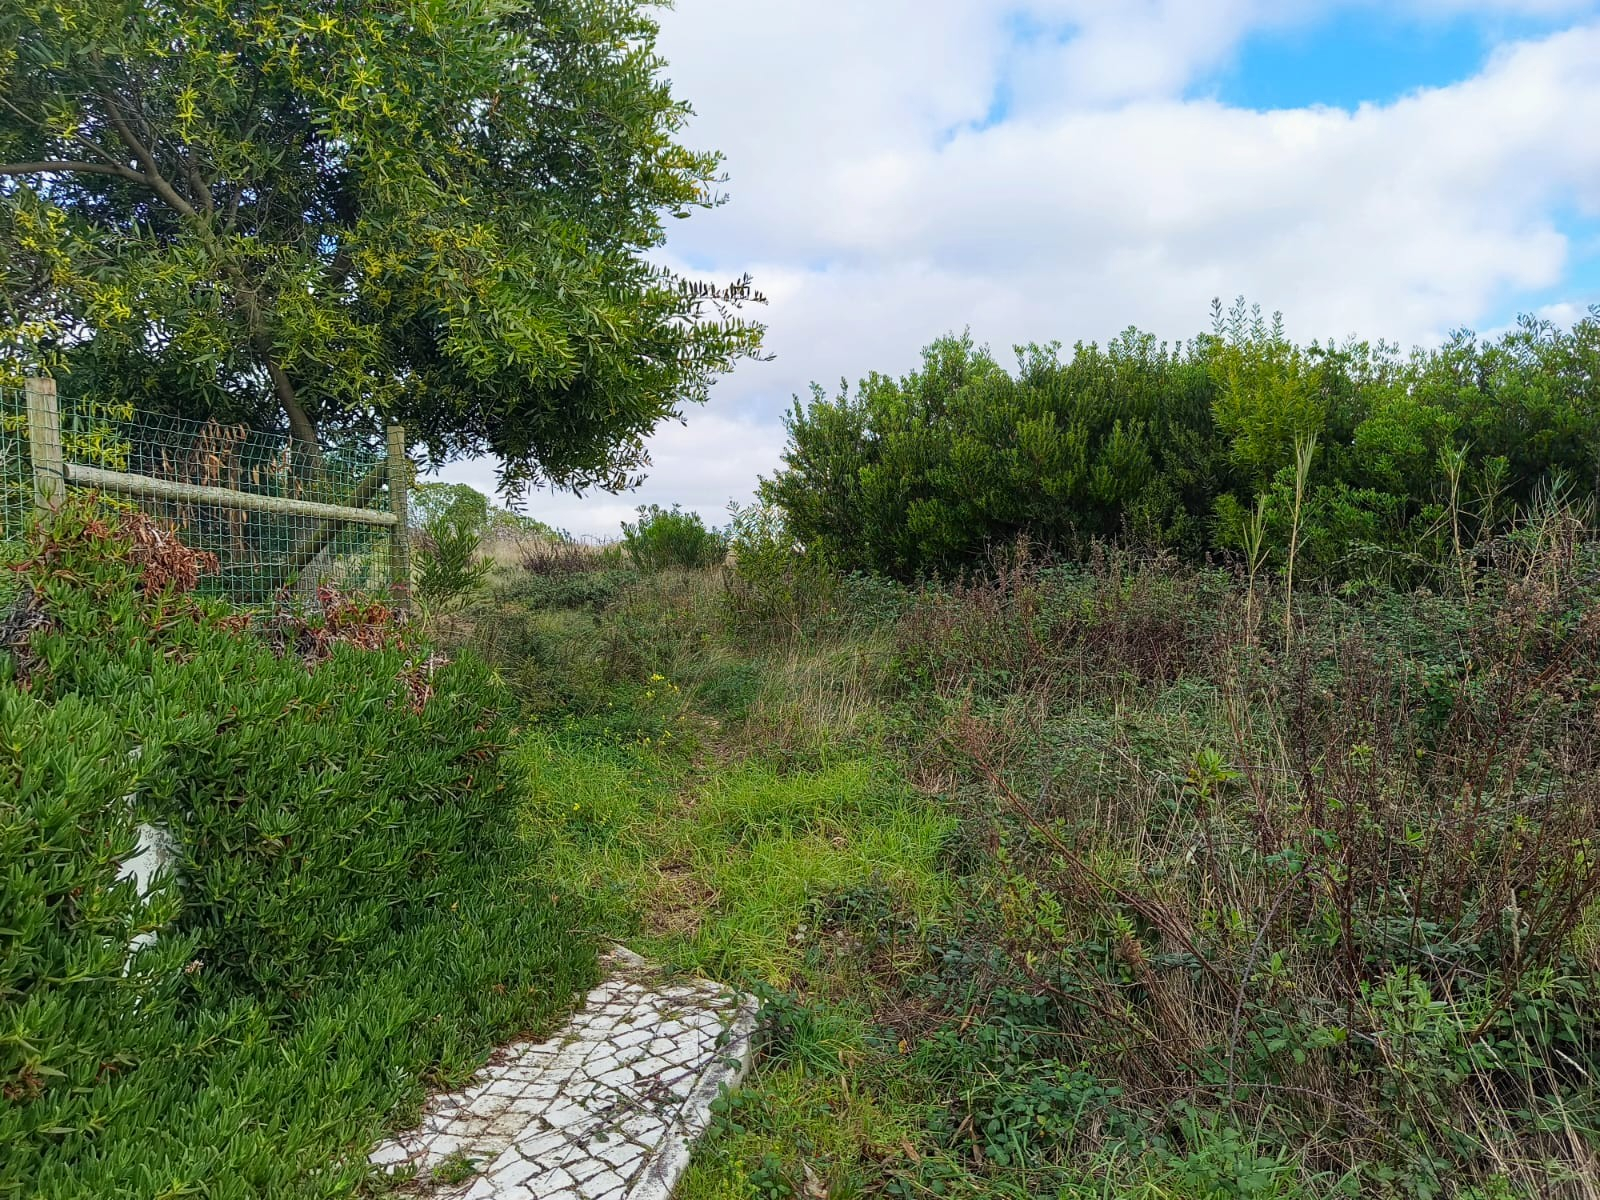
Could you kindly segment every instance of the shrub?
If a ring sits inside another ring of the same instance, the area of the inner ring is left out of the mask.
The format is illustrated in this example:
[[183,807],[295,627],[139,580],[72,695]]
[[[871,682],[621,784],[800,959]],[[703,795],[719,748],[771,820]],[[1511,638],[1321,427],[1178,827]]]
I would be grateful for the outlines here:
[[743,508],[733,507],[729,538],[728,609],[736,628],[746,636],[761,637],[798,633],[805,623],[828,609],[837,585],[836,574],[820,555],[808,552],[796,539],[783,513],[771,506],[755,505]]
[[698,514],[683,511],[676,504],[669,510],[653,504],[639,507],[637,523],[623,523],[623,545],[632,562],[642,570],[657,571],[670,567],[694,569],[716,565],[726,556],[725,536],[713,529],[708,529]]
[[591,556],[589,569],[581,571],[520,574],[496,589],[496,600],[503,605],[513,605],[531,609],[584,609],[593,611],[602,608],[639,577],[639,572],[631,567],[604,567]]
[[[898,379],[876,374],[832,397],[817,389],[791,412],[783,470],[760,486],[762,501],[785,511],[792,535],[844,570],[868,570],[907,579],[977,567],[993,549],[1024,535],[1056,554],[1076,557],[1095,537],[1162,547],[1199,562],[1210,552],[1239,553],[1246,514],[1262,511],[1269,559],[1284,567],[1293,543],[1303,580],[1458,583],[1473,552],[1509,526],[1555,478],[1569,480],[1592,500],[1600,451],[1595,360],[1600,351],[1600,311],[1566,331],[1531,319],[1494,343],[1459,335],[1442,347],[1403,359],[1383,344],[1294,345],[1280,327],[1241,303],[1228,312],[1215,310],[1212,332],[1171,348],[1131,329],[1104,347],[1079,344],[1065,357],[1057,344],[1022,348],[1010,372],[968,338],[943,337],[926,348],[920,368]],[[1296,448],[1314,441],[1321,446],[1296,502]]]
[[[528,894],[498,756],[508,734],[502,691],[476,662],[443,663],[374,604],[323,592],[324,611],[254,630],[248,618],[174,588],[173,545],[150,549],[135,516],[130,530],[75,508],[40,533],[25,571],[27,644],[0,685],[0,726],[15,787],[0,793],[0,837],[11,869],[0,883],[0,1088],[0,1179],[29,1195],[351,1196],[370,1171],[350,1150],[374,1138],[386,1118],[417,1098],[424,1078],[468,1071],[496,1039],[548,1019],[592,972],[592,959],[539,894]],[[136,818],[166,826],[180,849],[178,880],[142,904],[116,871],[133,846]],[[131,933],[159,929],[158,939],[123,966]]]

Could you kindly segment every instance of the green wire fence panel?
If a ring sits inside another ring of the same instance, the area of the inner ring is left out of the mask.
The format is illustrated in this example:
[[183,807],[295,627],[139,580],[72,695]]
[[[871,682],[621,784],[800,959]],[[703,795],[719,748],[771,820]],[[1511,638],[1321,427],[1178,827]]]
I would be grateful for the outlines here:
[[[33,476],[28,446],[25,396],[21,388],[0,387],[0,525],[8,552],[21,535],[34,507]],[[11,561],[9,552],[5,561]]]
[[[395,546],[404,547],[404,473],[389,470],[388,445],[398,445],[403,466],[403,437],[392,430],[388,443],[349,439],[309,452],[282,433],[60,397],[54,398],[61,474],[72,492],[94,491],[112,506],[137,507],[178,532],[188,546],[215,554],[221,567],[202,586],[248,608],[269,606],[290,589],[306,590],[323,581],[351,590],[382,591],[396,580]],[[31,391],[0,388],[0,515],[7,543],[17,542],[39,497],[41,477],[48,489],[52,468],[39,460],[57,453],[38,433],[50,417],[44,382]]]

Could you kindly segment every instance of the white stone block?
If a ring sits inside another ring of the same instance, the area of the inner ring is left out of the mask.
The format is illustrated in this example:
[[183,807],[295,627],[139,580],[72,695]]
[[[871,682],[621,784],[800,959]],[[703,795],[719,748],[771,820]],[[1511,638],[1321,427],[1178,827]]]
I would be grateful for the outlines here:
[[530,1183],[534,1190],[542,1194],[547,1191],[556,1191],[573,1188],[576,1182],[568,1172],[560,1167],[556,1167],[539,1173]]
[[536,1174],[537,1167],[524,1159],[516,1158],[488,1175],[497,1188],[508,1188],[517,1186]]
[[620,1065],[613,1065],[611,1069],[598,1076],[596,1081],[607,1087],[615,1089],[634,1083],[638,1077],[633,1068]]
[[461,1138],[451,1133],[439,1133],[425,1141],[425,1153],[430,1160],[447,1158],[461,1148],[463,1143]]
[[606,1161],[612,1168],[625,1175],[629,1174],[643,1156],[644,1152],[643,1148],[631,1142],[620,1141],[614,1144],[599,1149],[598,1156]]
[[410,1156],[406,1148],[397,1142],[389,1142],[382,1144],[369,1155],[369,1161],[376,1165],[383,1166],[396,1164],[406,1161]]
[[523,1157],[536,1163],[547,1164],[554,1157],[570,1148],[571,1144],[565,1136],[558,1132],[543,1132],[519,1138],[515,1144],[515,1149]]
[[596,1158],[581,1158],[565,1165],[565,1169],[575,1183],[580,1185],[606,1168],[606,1164]]

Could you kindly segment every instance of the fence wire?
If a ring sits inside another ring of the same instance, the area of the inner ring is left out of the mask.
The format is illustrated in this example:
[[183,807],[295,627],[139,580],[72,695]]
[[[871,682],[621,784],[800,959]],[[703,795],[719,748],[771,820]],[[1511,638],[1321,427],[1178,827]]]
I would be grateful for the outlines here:
[[[356,440],[334,443],[309,454],[284,434],[120,406],[110,406],[63,396],[58,398],[62,452],[65,462],[176,483],[221,488],[269,499],[307,501],[390,512],[384,449]],[[158,497],[129,497],[102,492],[108,504],[138,508],[178,532],[188,546],[217,556],[220,570],[202,580],[202,589],[247,608],[269,608],[291,586],[302,592],[323,580],[351,590],[382,591],[389,585],[390,536],[387,527],[332,521],[324,517]],[[24,534],[34,503],[24,390],[7,388],[0,390],[0,525],[11,553]]]
[[21,539],[33,507],[33,482],[27,437],[24,394],[21,389],[0,387],[0,614],[9,608],[18,586],[15,574],[7,568],[19,558],[22,550]]

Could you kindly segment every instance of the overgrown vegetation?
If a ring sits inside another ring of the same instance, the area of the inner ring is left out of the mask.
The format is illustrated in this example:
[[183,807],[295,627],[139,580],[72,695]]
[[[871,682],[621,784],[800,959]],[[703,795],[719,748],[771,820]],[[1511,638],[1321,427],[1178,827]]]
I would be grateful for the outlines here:
[[763,485],[763,499],[787,514],[794,537],[842,569],[884,572],[904,579],[973,567],[1020,535],[1074,558],[1097,536],[1168,548],[1191,562],[1257,545],[1263,559],[1280,568],[1296,546],[1298,573],[1308,582],[1444,586],[1476,570],[1462,546],[1503,532],[1536,494],[1574,489],[1592,497],[1600,480],[1600,318],[1592,315],[1568,330],[1530,318],[1496,341],[1458,334],[1439,348],[1405,357],[1383,343],[1293,345],[1279,325],[1240,304],[1215,311],[1212,331],[1174,348],[1132,329],[1103,348],[1079,344],[1064,358],[1058,345],[1020,347],[1014,373],[966,339],[944,338],[926,349],[922,368],[899,380],[875,374],[831,399],[820,390],[792,412],[785,469]]
[[[511,734],[507,695],[470,656],[448,663],[396,623],[382,605],[325,591],[314,613],[284,613],[264,625],[188,593],[207,563],[147,521],[73,508],[39,534],[22,569],[23,599],[7,617],[0,671],[0,841],[7,862],[0,897],[0,1196],[351,1197],[372,1184],[365,1151],[386,1127],[411,1117],[427,1085],[464,1080],[497,1041],[550,1022],[594,973],[592,949],[569,932],[582,918],[532,882],[527,852],[513,833],[514,791],[499,762]],[[156,828],[175,847],[179,865],[144,899],[119,869]]]
[[[258,619],[196,597],[209,560],[139,514],[74,505],[5,553],[0,645],[0,1197],[342,1198],[393,1191],[365,1156],[434,1087],[462,1082],[496,1042],[548,1025],[595,972],[592,938],[609,936],[761,994],[765,1039],[756,1075],[727,1096],[681,1190],[684,1200],[1023,1198],[1596,1200],[1600,1169],[1600,308],[1568,331],[1531,318],[1492,342],[1464,334],[1406,357],[1385,343],[1299,344],[1242,301],[1175,348],[1132,329],[1106,346],[1023,346],[1011,371],[964,337],[935,341],[916,371],[794,405],[784,469],[721,531],[681,508],[642,507],[614,546],[590,547],[513,517],[457,484],[416,488],[415,622],[336,586]],[[762,344],[749,281],[690,283],[659,264],[666,217],[720,204],[718,156],[688,150],[647,7],[636,0],[139,6],[55,0],[1,8],[0,383],[66,375],[80,404],[60,431],[71,461],[137,468],[90,412],[223,420],[182,450],[205,481],[351,466],[391,419],[435,460],[494,451],[503,486],[631,487],[650,432]],[[128,861],[159,845],[178,861],[146,891]],[[463,1183],[476,1166],[457,1154],[436,1165],[436,1183]],[[26,473],[11,474],[7,508],[32,502]],[[372,554],[334,578],[375,578]]]
[[[431,1084],[459,1080],[494,1040],[549,1019],[593,970],[581,937],[603,935],[760,993],[766,1034],[756,1075],[727,1096],[681,1190],[687,1200],[950,1197],[1592,1199],[1600,1186],[1600,544],[1593,533],[1592,320],[1566,335],[1533,324],[1491,348],[1465,342],[1399,366],[1386,351],[1297,349],[1241,309],[1177,356],[1135,339],[1061,363],[1034,353],[1014,379],[959,342],[935,347],[924,373],[796,414],[789,468],[721,532],[681,509],[644,508],[612,546],[510,528],[470,489],[422,488],[417,582],[426,626],[460,655],[448,662],[379,603],[323,588],[316,609],[255,622],[192,596],[205,562],[151,522],[75,510],[40,536],[23,565],[0,700],[17,801],[0,801],[0,840],[19,864],[2,886],[0,1187],[14,1194],[347,1196],[372,1187],[363,1152]],[[165,828],[182,851],[180,875],[143,898],[118,874],[143,824]]]
[[426,484],[418,489],[419,499],[413,552],[414,596],[428,617],[442,616],[468,601],[494,568],[494,561],[480,552],[492,526],[491,507],[484,495],[465,485]]
[[523,820],[556,886],[596,896],[601,927],[681,966],[746,984],[764,995],[768,1041],[754,1080],[727,1098],[682,1190],[690,1200],[808,1196],[1591,1197],[1600,1174],[1600,1024],[1593,1004],[1600,957],[1600,781],[1595,716],[1600,698],[1600,560],[1583,510],[1545,492],[1492,532],[1462,537],[1467,579],[1442,592],[1340,592],[1258,562],[1227,570],[1088,542],[1078,563],[1014,542],[964,579],[910,585],[828,572],[770,509],[738,514],[727,571],[670,569],[617,580],[593,553],[569,573],[609,580],[600,596],[502,572],[496,605],[521,612],[525,642],[491,646],[508,681],[541,715],[517,755],[531,792]]

